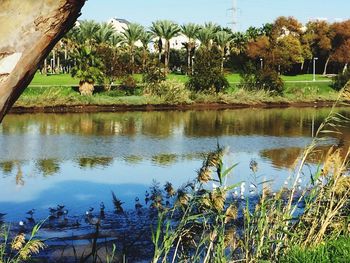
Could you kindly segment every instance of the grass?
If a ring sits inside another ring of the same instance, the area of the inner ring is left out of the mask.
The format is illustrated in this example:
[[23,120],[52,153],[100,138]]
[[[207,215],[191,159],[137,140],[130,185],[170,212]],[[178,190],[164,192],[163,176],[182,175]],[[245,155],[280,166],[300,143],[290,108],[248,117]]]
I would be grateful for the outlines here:
[[337,262],[350,262],[350,237],[341,237],[336,240],[328,241],[320,245],[313,248],[305,249],[297,246],[292,248],[291,251],[281,258],[280,263],[297,263],[301,262],[306,263],[312,263],[316,262],[320,263]]
[[[286,81],[283,95],[275,95],[265,91],[255,91],[253,92],[235,88],[240,79],[239,74],[227,74],[227,78],[231,84],[231,87],[226,94],[207,95],[209,94],[193,94],[189,97],[183,98],[177,98],[173,102],[166,96],[161,97],[153,96],[144,96],[140,95],[128,96],[121,91],[115,90],[107,92],[99,92],[90,97],[80,96],[77,90],[78,80],[73,78],[67,74],[45,76],[37,73],[32,82],[16,103],[16,106],[29,107],[89,105],[132,105],[179,104],[204,103],[248,104],[275,103],[290,103],[322,101],[336,101],[338,93],[331,88],[329,80],[323,76],[317,74],[317,81],[312,83],[312,75],[282,76]],[[188,77],[184,75],[174,74],[169,74],[167,79],[171,82],[186,83]],[[135,74],[134,76],[139,84],[142,80],[142,74]]]

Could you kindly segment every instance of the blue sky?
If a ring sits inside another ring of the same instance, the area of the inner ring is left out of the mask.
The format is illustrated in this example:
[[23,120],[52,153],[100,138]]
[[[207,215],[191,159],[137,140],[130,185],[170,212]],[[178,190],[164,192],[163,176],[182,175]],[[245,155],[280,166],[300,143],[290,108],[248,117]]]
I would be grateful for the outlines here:
[[[137,22],[146,26],[158,19],[169,19],[181,24],[189,22],[202,23],[209,21],[215,22],[223,26],[232,26],[228,23],[232,20],[231,11],[228,10],[232,5],[233,0],[129,0],[125,1],[117,0],[88,0],[83,9],[83,16],[79,19],[93,19],[99,21],[105,21],[113,17],[124,18],[132,22]],[[334,0],[330,1],[322,0],[236,0],[238,4],[238,30],[244,30],[250,26],[259,26],[264,23],[271,22],[277,17],[282,15],[287,16],[294,16],[302,22],[305,22],[312,18],[326,18],[331,22],[340,19],[346,19],[350,18],[350,0]]]

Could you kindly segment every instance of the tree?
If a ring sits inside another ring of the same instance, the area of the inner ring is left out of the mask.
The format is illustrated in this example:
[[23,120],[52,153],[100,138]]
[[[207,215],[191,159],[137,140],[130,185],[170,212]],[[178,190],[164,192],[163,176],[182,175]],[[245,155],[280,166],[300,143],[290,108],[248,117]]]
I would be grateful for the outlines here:
[[232,41],[232,35],[229,33],[225,31],[218,31],[215,35],[215,44],[217,45],[218,49],[221,53],[221,72],[223,72],[224,68],[224,64],[225,56],[228,50],[230,42]]
[[134,74],[135,68],[135,48],[136,42],[140,40],[144,31],[144,27],[140,25],[135,23],[132,23],[128,25],[128,27],[122,34],[124,38],[123,43],[127,45],[129,49],[129,52],[131,60],[131,74]]
[[105,43],[104,43],[97,46],[96,53],[97,57],[100,59],[103,66],[101,70],[103,74],[103,80],[104,86],[106,90],[110,90],[111,86],[112,83],[118,78],[125,76],[128,72],[128,67],[124,67],[119,54],[118,52],[118,48],[114,46],[109,45]]
[[149,51],[148,49],[148,45],[152,42],[153,36],[153,34],[152,33],[148,31],[144,31],[141,36],[140,40],[142,44],[143,49],[142,54],[142,66],[143,72],[145,69],[147,60]]
[[152,27],[151,25],[150,30],[153,34],[155,38],[156,36],[158,39],[157,43],[158,55],[159,62],[161,62],[161,58],[163,49],[163,39],[162,41],[163,36],[163,32],[161,23],[163,23],[159,20],[155,22],[152,22]]
[[38,67],[44,60],[55,45],[74,24],[80,14],[80,10],[86,1],[82,0],[33,1],[29,4],[23,5],[23,0],[12,0],[10,1],[1,1],[0,6],[0,31],[2,37],[0,47],[2,59],[6,59],[11,55],[12,67],[6,70],[2,69],[0,80],[0,123],[8,111],[18,98],[32,79]]
[[197,37],[198,39],[201,43],[201,47],[205,47],[208,51],[209,50],[212,48],[213,41],[215,37],[215,34],[218,30],[219,32],[219,26],[210,22],[208,23],[206,23],[204,27],[199,30]]
[[332,40],[332,47],[333,51],[331,57],[332,60],[344,64],[344,68],[343,71],[344,73],[347,68],[348,64],[350,60],[350,20],[348,20],[343,22],[335,23],[331,26],[331,31],[333,31],[334,35],[333,39]]
[[329,62],[331,57],[332,47],[332,41],[333,35],[331,31],[330,24],[325,21],[317,20],[315,21],[311,21],[306,24],[306,31],[303,37],[304,41],[310,42],[309,43],[313,56],[321,59],[323,58],[325,62],[323,73],[323,75],[326,75]]
[[103,74],[101,70],[103,66],[100,60],[97,56],[94,48],[87,45],[81,45],[76,48],[73,55],[76,65],[72,68],[71,73],[72,77],[76,77],[80,80],[79,85],[79,90],[82,95],[92,95],[94,88],[94,83],[99,83],[103,81]]
[[114,34],[115,36],[115,31],[112,25],[107,23],[101,23],[99,26],[99,28],[95,33],[94,35],[95,41],[97,44],[107,43],[111,43],[112,37]]
[[92,45],[96,43],[96,35],[99,30],[100,30],[101,26],[96,22],[92,20],[84,20],[82,21],[81,21],[78,28],[79,28],[78,32],[77,41],[79,44],[87,44],[91,46]]
[[197,50],[195,57],[195,62],[193,68],[193,73],[190,77],[187,85],[191,90],[198,91],[213,92],[213,91],[217,93],[229,87],[229,84],[227,80],[221,70],[221,54],[219,50],[215,47],[211,48],[213,49],[208,50],[205,48],[201,48]]
[[179,35],[180,31],[181,31],[179,26],[173,22],[168,20],[159,20],[157,21],[152,23],[152,25],[150,29],[154,36],[158,38],[159,63],[161,60],[161,56],[163,48],[163,38],[165,42],[164,47],[164,64],[165,74],[167,73],[168,69],[170,54],[170,40],[175,37]]
[[187,73],[188,75],[191,74],[192,70],[191,71],[192,63],[192,57],[194,53],[196,46],[196,41],[198,33],[200,29],[200,26],[196,24],[192,23],[190,23],[181,26],[181,31],[183,35],[187,37],[187,42],[183,44],[186,50],[187,54]]

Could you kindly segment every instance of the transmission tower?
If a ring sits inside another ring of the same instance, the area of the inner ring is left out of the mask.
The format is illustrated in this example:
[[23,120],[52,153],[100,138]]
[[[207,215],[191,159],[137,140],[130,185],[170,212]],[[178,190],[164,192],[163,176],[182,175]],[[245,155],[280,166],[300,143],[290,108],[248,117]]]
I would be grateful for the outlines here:
[[237,0],[231,0],[233,1],[232,4],[233,4],[232,7],[233,8],[227,9],[233,13],[231,13],[232,15],[232,19],[230,23],[232,26],[232,31],[235,32],[237,31],[238,19],[237,15],[238,11],[237,4]]

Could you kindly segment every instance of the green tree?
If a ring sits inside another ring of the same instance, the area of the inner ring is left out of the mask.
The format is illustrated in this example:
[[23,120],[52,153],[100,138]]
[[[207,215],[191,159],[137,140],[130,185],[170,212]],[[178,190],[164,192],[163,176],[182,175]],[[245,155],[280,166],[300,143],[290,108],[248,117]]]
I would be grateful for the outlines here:
[[201,47],[205,47],[208,50],[210,50],[212,46],[215,35],[216,32],[219,31],[219,27],[217,25],[210,22],[211,23],[206,23],[204,27],[199,30],[197,37],[198,39],[201,43]]
[[229,33],[225,31],[218,31],[215,35],[215,44],[217,45],[218,49],[221,53],[221,72],[225,71],[224,70],[224,63],[225,57],[227,53],[229,46],[232,40],[232,35]]
[[141,41],[143,50],[142,51],[142,66],[143,72],[144,72],[146,65],[149,53],[149,51],[148,47],[150,43],[151,43],[153,38],[153,34],[152,33],[148,31],[144,31],[141,36],[140,41]]
[[101,70],[103,66],[100,60],[97,56],[94,48],[87,45],[80,45],[75,49],[73,54],[73,58],[75,62],[75,66],[72,68],[71,73],[72,77],[76,77],[80,80],[79,85],[79,90],[82,95],[92,95],[94,88],[94,84],[102,82],[103,78],[103,74]]
[[158,59],[160,64],[162,56],[163,48],[163,32],[161,22],[159,19],[158,21],[152,22],[152,26],[150,27],[150,31],[153,33],[154,37],[158,38],[158,39],[156,47],[158,51]]
[[135,23],[132,23],[128,25],[128,27],[122,34],[124,38],[123,43],[127,45],[129,50],[129,54],[131,59],[131,74],[134,74],[135,68],[135,56],[136,42],[138,42],[141,38],[143,34],[144,30],[143,26],[140,25]]
[[91,45],[97,42],[95,38],[98,31],[100,30],[101,26],[97,22],[90,20],[84,20],[82,21],[81,21],[78,27],[78,34],[76,37],[76,39],[77,43],[82,44],[87,44]]
[[183,35],[187,37],[187,42],[183,44],[186,50],[187,56],[187,74],[191,74],[192,70],[191,71],[192,63],[192,57],[194,53],[196,46],[196,41],[198,33],[200,29],[200,26],[196,24],[192,23],[191,23],[186,24],[181,26],[181,31]]
[[98,44],[107,43],[111,43],[112,37],[115,33],[115,31],[112,25],[107,23],[101,23],[98,30],[96,31],[94,35],[95,41]]
[[213,92],[213,91],[217,93],[229,87],[229,84],[227,80],[221,70],[221,54],[219,50],[215,47],[208,50],[205,48],[201,48],[197,50],[195,57],[195,62],[193,66],[193,74],[191,75],[187,85],[191,90],[198,91]]

